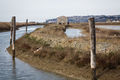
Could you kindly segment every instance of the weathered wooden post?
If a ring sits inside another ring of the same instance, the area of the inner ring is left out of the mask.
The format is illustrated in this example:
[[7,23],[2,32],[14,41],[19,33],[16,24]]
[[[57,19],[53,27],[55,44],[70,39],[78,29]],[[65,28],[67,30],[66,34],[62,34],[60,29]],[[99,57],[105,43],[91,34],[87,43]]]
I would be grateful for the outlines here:
[[12,47],[13,55],[13,59],[15,59],[15,45],[16,33],[16,17],[15,16],[13,17],[12,18],[13,30],[13,37],[12,41],[13,43]]
[[96,75],[96,35],[95,22],[94,18],[91,18],[87,21],[89,22],[90,36],[90,44],[91,50],[90,48],[91,54],[91,64],[92,76],[92,80],[97,80]]
[[26,19],[26,33],[27,35],[27,31],[28,23],[28,19]]
[[12,43],[12,39],[13,32],[13,28],[12,24],[13,26],[12,21],[11,19],[10,26],[10,33],[11,31],[10,38],[10,46]]

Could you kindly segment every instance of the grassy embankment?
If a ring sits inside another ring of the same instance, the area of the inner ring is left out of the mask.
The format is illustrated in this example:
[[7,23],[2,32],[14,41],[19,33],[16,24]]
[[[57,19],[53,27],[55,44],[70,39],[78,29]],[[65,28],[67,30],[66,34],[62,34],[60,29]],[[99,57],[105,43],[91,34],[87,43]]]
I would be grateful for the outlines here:
[[[8,22],[0,22],[0,32],[9,31],[10,29],[10,23]],[[26,23],[20,22],[22,23],[17,22],[16,24],[17,28],[18,30],[18,28],[26,25]],[[28,23],[28,26],[33,25],[37,25],[39,24],[33,23]]]
[[[26,62],[39,69],[41,69],[45,70],[59,74],[76,79],[83,80],[90,80],[91,75],[89,63],[90,63],[90,59],[89,42],[89,37],[88,32],[89,34],[89,29],[87,24],[72,24],[69,26],[79,28],[85,30],[82,32],[86,33],[86,37],[70,39],[65,36],[64,31],[65,27],[59,28],[59,26],[53,25],[48,25],[44,28],[42,29],[38,29],[32,33],[27,35],[25,35],[16,41],[16,56],[22,60]],[[120,35],[119,31],[110,30],[102,29],[96,29],[97,37],[97,49],[102,49],[100,48],[106,46],[108,47],[104,49],[106,50],[97,50],[97,76],[99,80],[119,80],[120,78],[120,48],[119,50],[120,40],[119,35]],[[76,46],[65,46],[68,45],[75,42],[75,41],[81,43],[83,42],[87,44],[82,44],[80,45],[82,46],[84,45],[84,47],[78,47],[80,48],[76,49]],[[8,50],[11,54],[11,45],[9,49],[8,47]]]

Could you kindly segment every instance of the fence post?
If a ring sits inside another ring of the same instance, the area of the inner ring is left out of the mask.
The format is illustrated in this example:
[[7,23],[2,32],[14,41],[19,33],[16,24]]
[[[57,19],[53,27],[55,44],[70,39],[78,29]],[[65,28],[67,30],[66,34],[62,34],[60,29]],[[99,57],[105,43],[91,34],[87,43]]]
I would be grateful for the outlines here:
[[97,80],[96,75],[96,35],[95,22],[94,18],[91,18],[87,21],[89,22],[90,36],[90,44],[91,50],[90,48],[91,54],[91,64],[92,76],[92,80]]
[[26,33],[27,35],[27,31],[28,23],[28,19],[26,19]]
[[11,31],[10,36],[10,46],[12,44],[12,40],[13,30],[13,26],[12,21],[11,19],[10,26],[10,33]]
[[15,45],[16,33],[16,17],[14,15],[12,18],[13,30],[13,38],[12,42],[13,42],[12,48],[13,54],[13,59],[15,59]]

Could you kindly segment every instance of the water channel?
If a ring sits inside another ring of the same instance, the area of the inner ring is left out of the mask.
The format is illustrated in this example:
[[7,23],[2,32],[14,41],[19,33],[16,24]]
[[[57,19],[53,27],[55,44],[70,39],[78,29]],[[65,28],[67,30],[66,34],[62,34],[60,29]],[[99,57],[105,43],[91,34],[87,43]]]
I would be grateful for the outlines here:
[[[22,61],[16,58],[15,62],[12,61],[12,58],[7,51],[6,48],[9,47],[10,32],[1,32],[0,35],[0,80],[66,80],[66,78],[52,73],[45,72],[41,70],[36,69],[30,66],[29,64],[25,63]],[[16,31],[16,37],[17,39],[21,37],[21,36],[25,34],[25,27],[21,27],[20,29]],[[41,28],[44,26],[29,26],[28,28],[28,32],[32,32],[33,31],[37,28]],[[16,64],[13,64],[14,63]]]
[[120,25],[96,25],[97,28],[101,28],[114,30],[120,30]]

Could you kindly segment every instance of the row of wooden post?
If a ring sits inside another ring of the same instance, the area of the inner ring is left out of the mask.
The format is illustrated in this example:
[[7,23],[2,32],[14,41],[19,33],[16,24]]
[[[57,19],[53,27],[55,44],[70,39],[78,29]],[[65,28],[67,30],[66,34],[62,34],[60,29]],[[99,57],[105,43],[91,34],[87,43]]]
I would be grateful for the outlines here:
[[[12,43],[12,58],[15,59],[15,46],[16,34],[16,18],[17,17],[13,16],[10,24],[10,32],[11,30],[10,38],[10,46]],[[26,33],[27,35],[27,30],[28,22],[28,18],[26,21]]]
[[[94,18],[91,18],[87,21],[89,22],[90,36],[90,45],[91,49],[90,47],[91,55],[90,61],[92,62],[90,62],[91,64],[92,76],[92,80],[97,80],[96,75],[96,37],[95,26],[95,22]],[[12,17],[11,27],[11,31],[10,44],[12,44],[13,58],[14,60],[15,58],[15,46],[16,32],[16,17],[14,17],[16,16]],[[28,20],[28,18],[26,21],[26,35],[27,33]]]

